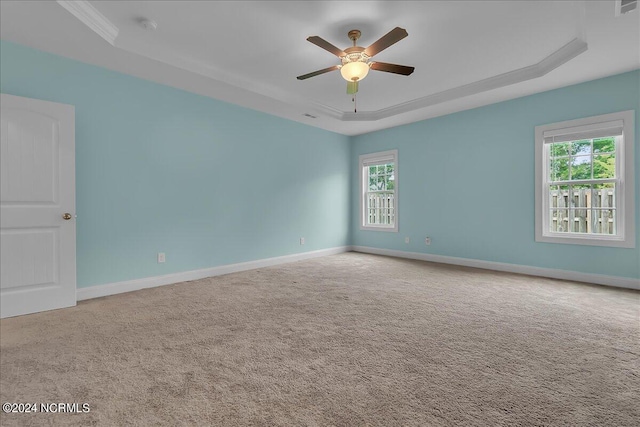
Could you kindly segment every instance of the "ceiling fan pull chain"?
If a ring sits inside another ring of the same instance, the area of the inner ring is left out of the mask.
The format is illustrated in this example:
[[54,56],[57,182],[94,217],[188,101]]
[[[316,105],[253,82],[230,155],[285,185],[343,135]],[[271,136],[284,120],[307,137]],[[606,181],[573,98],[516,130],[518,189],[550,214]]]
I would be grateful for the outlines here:
[[354,94],[352,99],[354,103],[354,113],[357,113],[357,107],[356,94]]

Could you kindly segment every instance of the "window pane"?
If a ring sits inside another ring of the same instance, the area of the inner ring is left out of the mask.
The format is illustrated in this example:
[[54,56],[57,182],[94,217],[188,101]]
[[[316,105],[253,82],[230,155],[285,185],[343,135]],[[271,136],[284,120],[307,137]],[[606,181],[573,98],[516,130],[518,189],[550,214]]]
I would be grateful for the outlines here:
[[377,170],[376,166],[370,166],[369,169],[369,173],[370,177],[371,175],[375,175]]
[[615,170],[615,154],[605,154],[601,155],[595,155],[593,159],[593,179],[604,178],[615,178],[616,175]]
[[607,183],[605,184],[594,184],[592,192],[592,206],[599,208],[616,208],[615,191],[615,183]]
[[562,208],[566,208],[570,206],[569,187],[570,186],[564,185],[558,187],[557,207]]
[[576,157],[571,157],[571,180],[584,179],[591,179],[591,156],[580,156]]
[[549,229],[553,232],[609,234],[616,234],[616,210],[615,183],[563,186],[549,186]]
[[550,179],[553,181],[569,180],[569,157],[563,158],[557,158],[552,160],[550,168],[550,175],[551,173]]
[[591,140],[580,140],[571,142],[571,156],[587,155],[591,154]]
[[551,185],[553,186],[549,186],[549,207],[553,208],[557,208],[558,206],[559,191],[558,186]]
[[579,233],[587,233],[587,215],[588,209],[574,209],[573,212],[572,231]]
[[571,201],[573,207],[579,208],[583,208],[590,207],[591,203],[591,185],[575,185],[571,187],[572,200]]
[[378,166],[377,167],[377,173],[380,174],[384,174],[385,172],[385,165],[380,165]]
[[375,191],[377,188],[377,179],[374,177],[370,177],[369,180],[369,191]]
[[367,194],[367,203],[368,201],[367,210],[367,223],[370,225],[393,225],[395,220],[394,209],[395,208],[394,204],[395,202],[393,193],[386,192],[384,193],[371,193]]
[[568,142],[565,142],[561,143],[555,143],[551,144],[551,156],[553,157],[564,156],[568,156],[570,153],[570,143]]
[[592,214],[592,225],[593,233],[602,234],[615,234],[615,217],[616,209],[593,209]]
[[550,231],[555,232],[568,232],[568,219],[569,209],[552,209],[550,213],[550,218],[549,223],[550,227]]
[[607,138],[593,139],[593,153],[610,153],[615,152],[615,137],[609,137]]
[[377,190],[386,190],[386,177],[384,176],[378,176],[377,185]]

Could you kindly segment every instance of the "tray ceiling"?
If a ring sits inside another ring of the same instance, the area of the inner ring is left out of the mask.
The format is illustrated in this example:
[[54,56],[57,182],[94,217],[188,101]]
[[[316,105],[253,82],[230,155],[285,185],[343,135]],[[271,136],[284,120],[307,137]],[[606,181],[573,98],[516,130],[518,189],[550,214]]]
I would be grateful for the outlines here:
[[[640,13],[636,11],[616,18],[613,1],[542,2],[538,1],[431,1],[427,2],[299,1],[161,1],[1,2],[1,38],[134,75],[351,136],[640,68]],[[295,76],[340,63],[336,57],[304,40],[315,34],[343,49],[351,44],[346,33],[353,28],[363,31],[359,46],[369,45],[397,25],[408,30],[409,36],[376,56],[377,60],[417,67],[410,77],[372,71],[360,84],[357,114],[339,71],[300,81]],[[145,17],[159,24],[155,31],[147,31],[139,22]]]

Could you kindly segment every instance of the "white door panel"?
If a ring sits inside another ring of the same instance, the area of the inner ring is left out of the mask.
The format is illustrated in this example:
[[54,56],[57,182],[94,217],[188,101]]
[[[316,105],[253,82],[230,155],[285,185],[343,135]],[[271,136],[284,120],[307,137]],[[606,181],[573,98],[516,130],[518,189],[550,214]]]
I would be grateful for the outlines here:
[[57,120],[25,110],[3,109],[0,128],[2,133],[1,156],[2,183],[0,193],[0,200],[3,204],[20,203],[53,204],[57,202],[56,192],[57,186],[57,172],[58,137],[59,133]]
[[1,231],[1,248],[3,261],[7,268],[2,268],[0,285],[1,289],[22,288],[32,286],[55,285],[58,281],[57,275],[58,253],[58,234],[57,229],[37,228],[25,229],[16,228]]
[[[0,139],[0,316],[6,317],[71,306],[76,304],[75,233],[75,114],[73,106],[1,94]],[[62,219],[65,213],[71,214],[71,220]]]

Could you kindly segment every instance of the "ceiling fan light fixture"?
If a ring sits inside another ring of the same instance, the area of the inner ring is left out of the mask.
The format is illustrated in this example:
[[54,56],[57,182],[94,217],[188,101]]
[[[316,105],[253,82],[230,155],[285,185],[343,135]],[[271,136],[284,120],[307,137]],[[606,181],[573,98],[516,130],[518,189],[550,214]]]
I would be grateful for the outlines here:
[[409,35],[404,28],[397,27],[366,48],[356,45],[361,33],[358,29],[349,31],[348,36],[354,45],[342,50],[318,36],[310,36],[306,40],[340,58],[341,64],[333,66],[295,77],[299,80],[303,80],[333,71],[340,70],[342,77],[348,82],[347,93],[355,95],[358,90],[358,82],[367,76],[370,69],[407,76],[413,73],[414,67],[393,64],[376,61],[370,62],[371,58]]
[[342,76],[346,81],[350,82],[354,82],[359,81],[365,78],[369,71],[369,64],[365,62],[357,61],[355,62],[348,62],[341,67],[340,70]]

